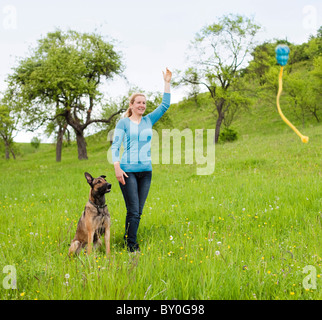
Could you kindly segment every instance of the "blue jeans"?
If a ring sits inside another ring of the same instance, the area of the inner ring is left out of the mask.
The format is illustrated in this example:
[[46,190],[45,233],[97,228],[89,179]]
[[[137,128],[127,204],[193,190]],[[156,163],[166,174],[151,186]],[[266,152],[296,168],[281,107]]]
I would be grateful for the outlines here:
[[138,249],[137,237],[137,233],[143,209],[145,202],[147,198],[151,183],[152,175],[152,171],[148,171],[144,172],[126,172],[128,178],[124,177],[125,179],[125,186],[119,183],[125,202],[127,211],[125,227],[125,232],[124,239],[126,244],[130,251],[134,251]]

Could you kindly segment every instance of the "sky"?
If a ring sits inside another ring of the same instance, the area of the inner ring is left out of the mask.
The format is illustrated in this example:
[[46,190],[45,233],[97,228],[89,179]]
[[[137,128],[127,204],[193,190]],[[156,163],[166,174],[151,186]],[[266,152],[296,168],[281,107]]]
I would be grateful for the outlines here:
[[[262,28],[257,37],[259,43],[276,38],[281,39],[286,39],[292,43],[299,44],[307,41],[310,35],[315,34],[317,30],[322,24],[322,0],[246,0],[242,1],[232,0],[91,0],[0,0],[0,93],[6,90],[6,84],[5,80],[19,60],[19,58],[27,57],[30,49],[36,46],[38,40],[57,28],[64,30],[72,29],[81,32],[96,32],[111,39],[116,39],[116,50],[122,53],[125,69],[124,74],[129,82],[117,77],[106,84],[105,91],[109,97],[116,97],[126,94],[130,85],[135,85],[149,92],[163,91],[163,83],[162,72],[167,67],[171,70],[184,70],[187,65],[186,55],[187,49],[194,36],[203,26],[216,22],[218,18],[230,13],[241,14],[254,19]],[[172,102],[178,102],[186,95],[186,89],[172,89]],[[35,133],[19,132],[15,138],[15,142],[29,142]]]

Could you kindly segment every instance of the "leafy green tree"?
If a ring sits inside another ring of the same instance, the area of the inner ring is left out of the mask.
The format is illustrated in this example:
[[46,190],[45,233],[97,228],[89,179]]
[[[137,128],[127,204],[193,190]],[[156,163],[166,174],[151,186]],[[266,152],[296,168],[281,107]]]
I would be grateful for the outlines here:
[[10,116],[10,110],[7,105],[1,104],[0,107],[0,140],[4,144],[5,150],[5,158],[8,159],[10,158],[10,152],[15,160],[15,157],[16,159],[14,148],[13,136],[13,132],[16,128],[16,122],[12,116]]
[[266,75],[272,66],[276,65],[275,50],[276,44],[274,43],[266,42],[255,47],[251,54],[253,58],[245,70],[245,76],[253,80],[258,80],[260,85],[264,85],[267,81]]
[[[200,85],[206,87],[215,105],[217,113],[216,127],[214,141],[217,144],[219,136],[221,125],[230,112],[230,118],[236,111],[232,112],[237,106],[247,104],[247,97],[243,96],[244,88],[241,88],[246,84],[242,81],[241,74],[242,69],[254,47],[254,39],[260,28],[252,19],[239,15],[233,15],[231,14],[221,17],[218,22],[203,27],[200,32],[196,34],[194,41],[192,43],[192,55],[188,56],[191,65],[185,72],[178,72],[178,79],[175,80],[176,85]],[[239,103],[243,100],[243,104]]]
[[100,89],[104,79],[108,80],[121,73],[123,69],[120,54],[115,51],[112,44],[104,40],[102,36],[97,34],[81,33],[72,30],[65,32],[58,30],[47,34],[45,38],[39,40],[38,45],[31,53],[29,57],[21,60],[8,79],[7,101],[11,104],[24,120],[24,125],[31,130],[62,118],[75,131],[78,149],[78,159],[87,159],[87,153],[84,132],[87,127],[94,123],[109,123],[112,119],[97,119],[92,116],[94,110],[100,102],[103,96]]
[[313,114],[318,122],[320,122],[320,117],[317,116],[318,112],[322,117],[322,107],[321,103],[322,99],[322,52],[319,56],[314,59],[314,68],[311,72],[312,77],[312,82],[311,88],[312,96],[314,96],[316,100],[316,104],[317,108],[316,112],[314,113]]
[[309,81],[308,77],[304,78],[302,74],[297,72],[295,72],[288,75],[284,85],[287,99],[292,110],[296,117],[302,122],[302,126],[305,127],[306,121],[307,116],[311,113],[311,108],[315,107],[315,102],[314,96],[311,96],[311,90],[309,90]]

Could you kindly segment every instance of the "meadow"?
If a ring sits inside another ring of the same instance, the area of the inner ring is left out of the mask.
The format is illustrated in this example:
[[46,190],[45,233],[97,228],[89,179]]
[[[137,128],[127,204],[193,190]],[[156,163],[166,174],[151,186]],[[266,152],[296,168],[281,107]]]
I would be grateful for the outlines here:
[[[312,126],[304,130],[310,138],[309,144],[302,144],[299,138],[287,128],[267,134],[243,134],[236,142],[216,145],[216,166],[213,175],[201,176],[196,174],[196,164],[188,165],[160,164],[154,165],[152,183],[141,221],[138,234],[141,250],[139,254],[128,253],[123,247],[123,239],[125,216],[125,206],[112,166],[106,159],[108,144],[105,137],[89,144],[88,151],[89,161],[77,161],[76,146],[64,148],[62,163],[55,163],[55,146],[42,144],[37,152],[32,151],[29,145],[21,145],[24,154],[15,161],[0,160],[1,175],[0,186],[0,237],[1,271],[7,264],[16,268],[16,289],[6,289],[0,285],[0,299],[38,300],[47,299],[130,299],[147,300],[196,299],[297,300],[322,299],[322,271],[322,169],[321,126]],[[83,253],[77,257],[68,258],[69,243],[74,236],[77,222],[88,199],[89,188],[84,177],[85,170],[96,176],[105,174],[108,182],[112,183],[112,192],[107,195],[107,204],[112,217],[111,238],[111,256],[106,256],[104,247],[88,256]],[[316,271],[316,287],[305,287],[302,282],[308,274],[303,273],[303,269],[311,265]],[[0,284],[9,274],[0,272]]]

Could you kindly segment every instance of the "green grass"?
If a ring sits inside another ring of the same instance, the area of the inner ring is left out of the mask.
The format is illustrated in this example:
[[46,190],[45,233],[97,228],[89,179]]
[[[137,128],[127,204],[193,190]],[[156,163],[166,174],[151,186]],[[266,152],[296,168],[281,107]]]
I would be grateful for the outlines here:
[[[142,252],[136,255],[130,254],[124,250],[122,242],[125,219],[125,206],[112,166],[106,159],[107,144],[103,138],[89,144],[89,161],[78,161],[75,146],[63,149],[63,161],[56,164],[54,145],[42,145],[36,153],[25,147],[24,155],[15,161],[0,160],[1,176],[0,188],[1,192],[0,207],[1,222],[0,233],[1,271],[6,264],[15,266],[17,273],[17,290],[10,290],[0,287],[0,299],[212,299],[321,299],[322,274],[322,233],[321,229],[322,207],[321,126],[306,128],[305,132],[310,138],[309,144],[302,144],[299,138],[290,130],[283,130],[269,134],[243,134],[237,142],[217,145],[216,150],[216,167],[213,175],[201,176],[196,175],[197,165],[154,165],[152,183],[139,229],[138,238]],[[103,247],[89,256],[83,255],[69,259],[67,255],[69,244],[75,233],[77,222],[87,201],[89,188],[84,177],[85,170],[96,176],[104,174],[112,185],[112,192],[106,196],[112,218],[111,237],[111,255],[107,258]],[[302,271],[306,265],[313,265],[317,271],[317,289],[305,290],[302,283],[306,275]],[[8,275],[0,273],[0,281]]]

